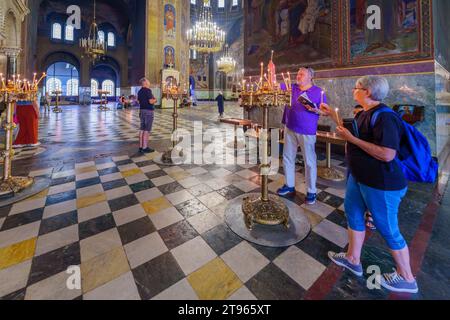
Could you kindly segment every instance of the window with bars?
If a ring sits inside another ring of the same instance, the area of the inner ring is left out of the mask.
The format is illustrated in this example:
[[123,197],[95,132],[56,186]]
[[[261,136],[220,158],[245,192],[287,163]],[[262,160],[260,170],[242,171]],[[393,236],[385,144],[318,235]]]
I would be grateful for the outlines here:
[[67,25],[65,28],[65,40],[68,41],[74,41],[74,27],[71,25]]
[[99,84],[97,80],[93,79],[91,79],[91,97],[98,97]]
[[47,79],[46,88],[46,92],[47,92],[51,95],[52,95],[54,91],[62,91],[62,83],[60,79],[52,77]]
[[60,23],[53,23],[52,26],[52,39],[61,40],[62,38],[62,27]]
[[107,40],[108,47],[115,47],[116,45],[116,38],[114,33],[112,32],[108,32],[108,42]]
[[110,93],[106,96],[111,97],[115,95],[115,86],[113,81],[111,80],[104,80],[102,84],[102,89],[103,91],[107,91]]
[[67,93],[65,94],[68,96],[78,96],[79,88],[79,80],[77,79],[71,79],[67,81],[66,88]]

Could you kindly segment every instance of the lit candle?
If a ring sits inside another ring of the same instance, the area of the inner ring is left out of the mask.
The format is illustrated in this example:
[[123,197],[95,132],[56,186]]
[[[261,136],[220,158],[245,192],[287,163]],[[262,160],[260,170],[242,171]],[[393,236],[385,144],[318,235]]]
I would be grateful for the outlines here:
[[34,85],[36,81],[36,75],[38,74],[34,73],[33,75],[33,79],[32,84]]
[[288,70],[287,74],[288,80],[288,89],[291,89],[291,80],[290,73]]
[[261,65],[261,73],[260,77],[262,80],[264,69],[264,65],[262,61],[260,65]]
[[337,107],[335,110],[336,114],[337,122],[340,127],[341,125],[341,123],[339,114],[339,110]]
[[324,102],[324,91],[321,91],[321,106]]

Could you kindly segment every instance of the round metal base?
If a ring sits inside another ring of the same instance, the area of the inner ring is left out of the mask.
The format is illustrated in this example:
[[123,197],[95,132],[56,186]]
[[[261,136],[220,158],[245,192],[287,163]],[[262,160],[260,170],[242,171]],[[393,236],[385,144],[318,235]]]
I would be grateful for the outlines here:
[[246,226],[249,230],[253,229],[254,224],[271,225],[271,226],[283,224],[288,230],[289,226],[289,211],[285,203],[281,199],[280,197],[273,195],[269,195],[269,201],[263,201],[260,195],[255,194],[244,198],[242,208]]
[[167,166],[173,166],[180,165],[184,163],[186,159],[186,156],[181,153],[180,153],[178,157],[174,158],[172,156],[172,149],[170,149],[165,152],[154,157],[153,161],[158,164],[164,165]]
[[322,167],[318,167],[318,173],[317,171],[318,177],[319,177],[323,179],[333,181],[340,182],[345,180],[345,174],[341,171],[337,169],[333,168]]
[[8,193],[0,195],[0,208],[23,200],[33,196],[50,187],[51,179],[47,178],[39,177],[35,177],[33,183],[28,187],[16,193]]
[[285,247],[297,244],[307,237],[311,229],[311,225],[302,208],[287,199],[278,198],[287,207],[289,215],[289,226],[288,230],[283,224],[273,225],[254,224],[252,231],[246,227],[243,210],[243,202],[245,198],[250,198],[257,199],[261,196],[259,194],[247,194],[231,200],[225,211],[225,221],[232,231],[247,241],[260,245],[270,247]]
[[34,179],[30,177],[10,177],[10,178],[6,180],[2,180],[0,183],[0,197],[7,196],[7,195],[12,194],[18,193],[25,189],[29,187],[34,183]]
[[62,108],[58,107],[55,107],[51,110],[55,113],[62,113],[63,112]]
[[99,106],[98,109],[100,111],[110,111],[110,108],[105,106]]

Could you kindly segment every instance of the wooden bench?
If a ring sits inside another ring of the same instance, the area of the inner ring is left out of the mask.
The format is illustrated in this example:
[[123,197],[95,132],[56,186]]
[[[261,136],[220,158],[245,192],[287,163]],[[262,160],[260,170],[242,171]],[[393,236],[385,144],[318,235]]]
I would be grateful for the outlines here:
[[242,126],[245,132],[248,128],[250,128],[255,124],[250,120],[246,119],[232,118],[223,118],[225,119],[220,119],[220,122],[223,123],[230,124],[234,126],[234,148],[237,153],[238,145],[237,136],[237,132],[238,126],[240,127]]
[[[317,141],[322,142],[326,144],[326,163],[325,167],[319,167],[318,174],[321,178],[328,180],[341,181],[345,178],[343,174],[338,170],[332,167],[331,160],[331,149],[332,145],[338,145],[345,146],[347,142],[335,133],[324,131],[317,131]],[[255,131],[251,132],[247,132],[246,135],[248,137],[256,138],[258,141],[260,136],[259,131]],[[281,131],[279,144],[284,144],[284,133],[282,129]],[[269,128],[272,129],[278,129],[276,128]],[[270,134],[269,137],[270,140]]]

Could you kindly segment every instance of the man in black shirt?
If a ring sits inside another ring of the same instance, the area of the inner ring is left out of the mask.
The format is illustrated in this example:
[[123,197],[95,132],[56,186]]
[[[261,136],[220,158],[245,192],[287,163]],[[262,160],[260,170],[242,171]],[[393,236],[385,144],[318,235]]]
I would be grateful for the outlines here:
[[149,136],[152,129],[153,122],[154,118],[154,105],[157,101],[153,95],[150,87],[150,83],[148,79],[143,78],[139,81],[142,87],[138,93],[138,99],[140,106],[140,117],[141,121],[139,139],[140,137],[140,146],[139,151],[142,153],[150,153],[155,151],[148,147]]

